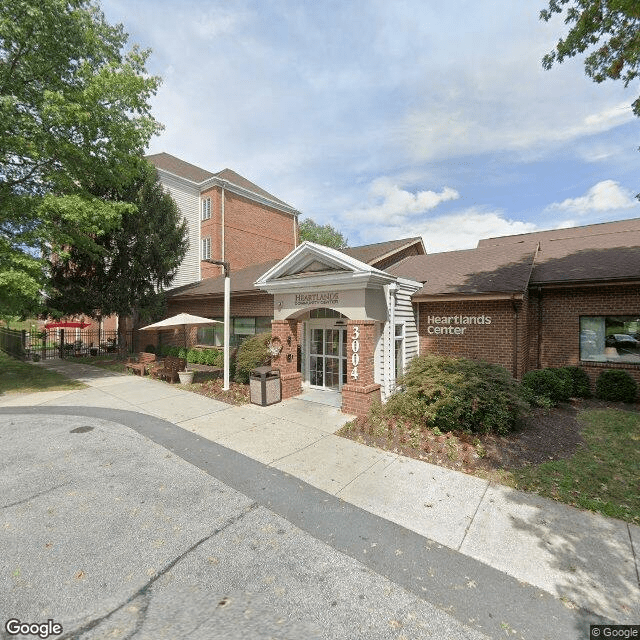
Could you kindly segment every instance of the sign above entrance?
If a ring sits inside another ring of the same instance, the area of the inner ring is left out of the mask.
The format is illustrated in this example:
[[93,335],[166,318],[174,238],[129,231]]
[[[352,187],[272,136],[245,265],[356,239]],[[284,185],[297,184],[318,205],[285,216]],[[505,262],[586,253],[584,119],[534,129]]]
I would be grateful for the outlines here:
[[320,293],[305,293],[295,294],[295,299],[294,304],[297,306],[303,306],[320,305],[324,306],[331,305],[335,305],[339,304],[339,292],[322,292]]

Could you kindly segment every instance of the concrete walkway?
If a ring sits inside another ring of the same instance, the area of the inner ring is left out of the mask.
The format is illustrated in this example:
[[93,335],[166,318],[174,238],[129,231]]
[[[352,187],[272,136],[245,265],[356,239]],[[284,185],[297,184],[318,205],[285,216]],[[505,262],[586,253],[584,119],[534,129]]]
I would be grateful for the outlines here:
[[56,360],[39,364],[85,383],[87,389],[0,396],[0,406],[72,406],[118,408],[156,416],[291,475],[363,509],[395,523],[560,598],[568,608],[581,607],[617,623],[636,624],[640,621],[640,528],[494,484],[478,478],[380,450],[333,435],[350,417],[340,413],[338,408],[295,398],[264,408],[253,405],[234,407],[151,379],[115,374],[93,367]]

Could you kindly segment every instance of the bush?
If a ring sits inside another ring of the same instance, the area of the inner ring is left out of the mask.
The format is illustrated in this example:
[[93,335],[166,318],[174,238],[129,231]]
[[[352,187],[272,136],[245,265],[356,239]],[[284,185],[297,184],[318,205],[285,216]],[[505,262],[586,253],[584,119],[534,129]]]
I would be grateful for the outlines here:
[[147,344],[143,352],[155,354],[156,353],[156,349],[155,345],[151,344]]
[[185,357],[180,355],[181,350],[176,346],[174,345],[170,345],[172,346],[168,346],[166,354],[167,356],[176,357]]
[[386,416],[401,417],[421,427],[437,428],[441,431],[461,430],[470,433],[490,433],[505,434],[514,429],[529,408],[525,390],[503,367],[479,361],[433,355],[429,354],[414,358],[405,374],[398,381],[400,389],[390,397],[384,408]]
[[210,366],[221,367],[223,363],[223,352],[216,349],[209,349],[204,352],[204,356],[206,361],[202,363]]
[[556,405],[560,402],[568,400],[571,396],[573,385],[573,381],[570,375],[567,371],[560,369],[547,368],[543,369],[529,371],[523,376],[522,383],[525,388],[527,388],[534,399],[541,397],[546,398],[552,405]]
[[183,347],[178,349],[177,355],[176,357],[182,358],[186,359],[187,357],[188,352],[186,348]]
[[607,369],[600,374],[596,382],[596,397],[603,400],[626,402],[630,403],[635,401],[637,390],[637,383],[628,372],[618,369]]
[[238,349],[235,364],[235,373],[234,377],[237,382],[245,384],[249,383],[249,376],[252,369],[269,364],[271,357],[267,346],[270,342],[272,337],[270,331],[250,337],[244,340]]
[[587,398],[591,397],[591,383],[588,375],[582,368],[575,366],[567,366],[560,369],[566,371],[572,379],[572,386],[571,397],[578,397]]

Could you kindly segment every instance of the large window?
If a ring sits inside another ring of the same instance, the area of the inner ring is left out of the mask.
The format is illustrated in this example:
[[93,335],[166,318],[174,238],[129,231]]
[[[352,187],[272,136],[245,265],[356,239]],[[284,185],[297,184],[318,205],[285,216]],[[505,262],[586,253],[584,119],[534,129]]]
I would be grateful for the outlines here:
[[211,218],[211,198],[209,197],[207,198],[203,198],[201,202],[202,210],[201,214],[201,218],[203,221]]
[[[243,340],[252,335],[271,331],[271,317],[237,317],[231,318],[230,335],[230,347],[238,346]],[[197,338],[198,344],[223,347],[224,343],[224,326],[222,322],[223,318],[214,318],[221,322],[212,326],[204,326],[198,328]]]
[[206,237],[202,239],[202,252],[201,259],[206,260],[211,259],[211,237]]
[[405,345],[405,327],[404,323],[399,323],[395,325],[394,345],[395,353],[395,378],[397,379],[404,373]]
[[580,321],[580,359],[584,361],[640,363],[640,316],[581,316]]

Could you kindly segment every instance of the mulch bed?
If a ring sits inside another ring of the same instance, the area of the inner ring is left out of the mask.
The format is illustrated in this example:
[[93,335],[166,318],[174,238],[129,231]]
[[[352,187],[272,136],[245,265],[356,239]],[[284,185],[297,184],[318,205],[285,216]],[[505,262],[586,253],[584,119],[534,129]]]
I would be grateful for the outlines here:
[[347,425],[338,434],[373,446],[442,466],[471,474],[489,477],[496,473],[553,460],[569,458],[584,441],[581,436],[582,426],[577,419],[578,412],[585,409],[612,408],[640,411],[640,404],[631,405],[593,400],[574,399],[570,402],[549,410],[537,409],[533,410],[520,429],[506,436],[468,434],[461,432],[452,432],[436,435],[428,428],[412,441],[404,425],[390,422],[384,435],[376,435],[366,417],[358,418]]

